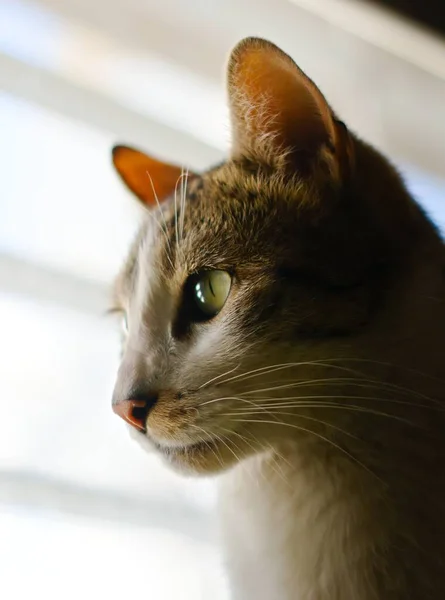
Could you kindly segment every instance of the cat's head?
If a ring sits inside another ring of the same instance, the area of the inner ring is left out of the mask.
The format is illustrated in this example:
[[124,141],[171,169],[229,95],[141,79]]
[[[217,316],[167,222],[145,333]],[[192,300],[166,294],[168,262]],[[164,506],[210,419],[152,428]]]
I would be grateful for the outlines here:
[[[385,331],[388,307],[404,296],[393,282],[402,280],[432,229],[406,191],[396,172],[381,155],[355,138],[335,115],[318,88],[285,53],[266,41],[250,38],[240,43],[231,55],[228,70],[228,89],[233,140],[229,160],[203,174],[188,173],[123,146],[114,148],[113,161],[123,180],[147,207],[147,215],[115,286],[116,308],[122,312],[126,328],[122,356],[113,399],[114,410],[130,423],[137,434],[181,470],[211,472],[226,468],[243,457],[272,446],[279,437],[294,436],[296,427],[285,417],[323,397],[322,378],[333,377],[331,359],[359,352],[364,343],[369,345],[370,331]],[[337,379],[351,374],[335,372]]]

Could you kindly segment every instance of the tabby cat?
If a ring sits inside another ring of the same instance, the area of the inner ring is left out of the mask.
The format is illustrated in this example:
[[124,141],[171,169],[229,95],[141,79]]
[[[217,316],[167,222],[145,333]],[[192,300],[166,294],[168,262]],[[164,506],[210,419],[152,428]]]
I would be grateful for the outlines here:
[[337,117],[318,88],[283,51],[267,41],[247,37],[232,52],[227,70],[232,139],[228,160],[202,174],[190,173],[125,146],[114,147],[112,160],[121,178],[147,208],[146,215],[115,286],[115,304],[127,328],[113,399],[113,410],[130,424],[135,436],[165,459],[179,473],[219,475],[222,531],[234,600],[445,600],[445,255],[443,241],[386,158],[354,135]]

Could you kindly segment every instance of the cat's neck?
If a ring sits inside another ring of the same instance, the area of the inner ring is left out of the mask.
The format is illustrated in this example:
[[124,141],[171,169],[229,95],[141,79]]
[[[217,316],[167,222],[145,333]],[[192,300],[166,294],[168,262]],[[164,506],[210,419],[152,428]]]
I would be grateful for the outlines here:
[[[243,462],[222,477],[220,483],[220,509],[224,542],[234,587],[234,600],[296,600],[419,600],[426,586],[431,585],[431,598],[441,597],[441,557],[444,553],[444,505],[439,486],[430,487],[431,477],[441,480],[444,461],[438,457],[436,474],[425,473],[425,465],[414,465],[411,471],[404,469],[394,487],[388,491],[385,484],[357,464],[319,444],[294,443],[290,442]],[[435,557],[432,562],[422,548],[426,548]],[[411,539],[416,540],[416,545],[411,546]]]
[[[408,308],[411,314],[389,315],[393,323],[398,320],[401,325],[390,336],[377,329],[367,344],[372,357],[360,356],[346,365],[382,382],[387,389],[368,392],[369,400],[350,402],[360,410],[312,412],[310,418],[329,420],[336,429],[318,430],[318,436],[301,435],[297,425],[308,427],[308,422],[295,420],[295,416],[287,417],[287,422],[297,426],[293,434],[283,427],[283,443],[277,442],[271,450],[242,462],[222,477],[220,497],[224,536],[236,592],[235,600],[267,600],[271,598],[309,600],[417,600],[421,597],[442,598],[442,558],[445,554],[445,489],[442,483],[445,470],[445,451],[443,441],[445,429],[445,371],[442,345],[445,334],[445,306],[441,290],[435,295],[419,286],[419,294]],[[352,395],[363,396],[365,388],[360,385]],[[328,443],[320,437],[332,437],[334,444]]]
[[330,474],[326,467],[326,456],[310,454],[290,444],[265,455],[246,461],[224,477],[221,483],[220,500],[224,536],[236,593],[235,600],[269,600],[276,597],[281,600],[308,599],[327,600],[367,600],[375,597],[367,594],[365,579],[360,576],[367,568],[364,563],[367,543],[364,538],[370,523],[362,523],[360,529],[351,532],[351,523],[362,520],[362,498],[350,494],[353,483],[347,473],[331,464]]

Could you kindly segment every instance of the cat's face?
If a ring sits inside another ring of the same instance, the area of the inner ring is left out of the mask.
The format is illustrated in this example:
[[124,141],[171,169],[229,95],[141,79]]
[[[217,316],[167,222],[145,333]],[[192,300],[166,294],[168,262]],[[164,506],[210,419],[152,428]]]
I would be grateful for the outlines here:
[[[370,325],[376,320],[388,289],[388,274],[398,268],[415,210],[396,174],[377,153],[354,140],[334,116],[318,90],[284,54],[268,43],[248,39],[235,50],[228,69],[233,131],[232,156],[226,163],[200,176],[181,177],[181,171],[122,146],[115,149],[114,162],[125,182],[150,208],[116,284],[115,302],[126,323],[122,357],[113,398],[114,410],[131,424],[137,437],[160,452],[175,468],[204,474],[226,468],[247,455],[265,450],[279,439],[311,425],[309,411],[300,425],[295,425],[294,410],[306,408],[324,393],[319,383],[332,375],[332,358],[362,344]],[[396,237],[391,233],[396,220],[399,226]],[[274,408],[281,407],[279,420]]]

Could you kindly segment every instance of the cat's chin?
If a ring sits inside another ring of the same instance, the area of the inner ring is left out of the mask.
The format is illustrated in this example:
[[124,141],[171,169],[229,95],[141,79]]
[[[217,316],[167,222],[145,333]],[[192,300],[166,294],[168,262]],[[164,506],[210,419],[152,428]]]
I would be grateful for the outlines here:
[[233,454],[229,452],[228,442],[221,443],[219,440],[209,440],[205,442],[200,442],[182,447],[169,447],[154,443],[155,448],[169,467],[184,475],[189,475],[202,476],[217,474],[228,469],[238,462]]
[[[182,446],[181,445],[173,446],[156,442],[144,433],[142,433],[130,427],[130,435],[145,451],[151,454],[158,454],[167,464],[171,468],[184,475],[210,475],[219,473],[225,471],[239,462],[238,456],[231,448],[232,443],[230,439],[222,440],[214,439]],[[236,447],[239,452],[239,445]]]

